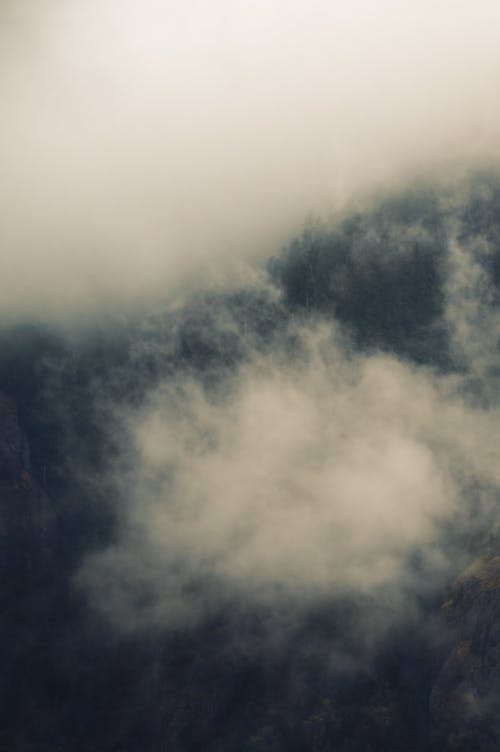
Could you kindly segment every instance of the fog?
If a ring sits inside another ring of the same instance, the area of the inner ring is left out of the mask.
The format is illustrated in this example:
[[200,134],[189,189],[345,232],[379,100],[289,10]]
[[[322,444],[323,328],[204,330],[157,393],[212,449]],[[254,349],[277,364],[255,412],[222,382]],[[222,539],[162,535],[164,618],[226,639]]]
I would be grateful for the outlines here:
[[91,602],[121,629],[194,623],[231,598],[256,606],[272,603],[274,608],[300,608],[339,593],[368,593],[402,602],[401,619],[416,597],[444,582],[465,552],[460,550],[465,538],[493,524],[500,479],[494,447],[498,445],[498,408],[473,407],[463,391],[463,380],[403,364],[392,356],[357,356],[330,326],[300,331],[300,358],[252,357],[224,389],[210,396],[195,379],[169,379],[151,391],[140,409],[122,414],[123,428],[132,435],[134,450],[119,469],[125,516],[120,539],[106,550],[88,558],[77,579],[90,593]]
[[[267,367],[245,369],[238,395],[222,405],[210,404],[195,385],[165,385],[133,426],[140,458],[138,476],[131,499],[132,533],[121,549],[115,547],[91,562],[84,575],[94,591],[102,592],[100,604],[122,628],[142,615],[133,613],[135,591],[153,592],[153,609],[162,609],[164,619],[175,623],[188,607],[202,608],[197,591],[189,595],[190,582],[218,579],[218,588],[227,595],[239,593],[261,604],[271,598],[277,606],[283,590],[288,598],[293,590],[300,600],[335,592],[335,587],[368,590],[388,581],[410,578],[404,564],[413,546],[432,547],[440,517],[454,508],[458,495],[451,476],[435,459],[425,438],[434,395],[427,385],[393,363],[381,359],[348,367],[341,358],[327,366],[315,354],[312,362],[292,373]],[[414,405],[417,394],[420,399],[417,416]]]
[[500,12],[496,2],[349,2],[195,2],[46,0],[38,3],[2,2],[0,9],[0,151],[3,177],[0,184],[2,269],[0,285],[0,311],[4,317],[54,319],[131,305],[159,296],[176,294],[194,284],[229,285],[243,274],[241,265],[249,258],[266,258],[298,231],[308,215],[328,217],[415,174],[453,174],[473,164],[496,161],[498,150],[498,96]]
[[498,642],[500,447],[500,9],[496,0],[351,0],[190,0],[0,0],[0,608],[0,749],[98,750],[385,750],[498,749]]
[[[4,325],[47,323],[65,336],[60,362],[53,353],[36,362],[51,375],[43,397],[62,425],[61,453],[80,457],[74,474],[85,486],[109,489],[115,532],[98,550],[83,554],[74,579],[93,607],[122,629],[195,623],[229,599],[254,604],[308,604],[345,591],[397,599],[402,613],[467,559],[460,546],[476,531],[482,536],[494,518],[500,480],[491,447],[498,444],[496,240],[490,233],[497,183],[483,172],[498,165],[500,11],[495,3],[323,2],[198,2],[187,5],[160,2],[49,0],[35,5],[4,2],[0,9],[0,152],[2,160],[0,312]],[[110,438],[95,477],[77,449],[80,428],[64,410],[78,387],[78,359],[89,381],[83,394],[98,436]],[[109,338],[89,365],[85,348],[97,336],[95,326]],[[476,202],[486,207],[477,221]]]

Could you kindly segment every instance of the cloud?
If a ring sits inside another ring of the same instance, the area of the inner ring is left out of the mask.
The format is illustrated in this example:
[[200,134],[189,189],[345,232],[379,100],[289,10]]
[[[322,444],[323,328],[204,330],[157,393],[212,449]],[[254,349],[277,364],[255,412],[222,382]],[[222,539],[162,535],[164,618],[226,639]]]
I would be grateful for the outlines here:
[[340,593],[368,594],[379,598],[385,592],[405,603],[443,580],[460,557],[457,542],[464,533],[472,534],[471,516],[477,514],[483,526],[492,518],[500,477],[494,453],[499,437],[497,409],[484,410],[468,405],[456,377],[438,376],[429,370],[402,363],[392,356],[354,354],[330,326],[301,330],[299,355],[290,359],[278,354],[251,357],[232,380],[213,394],[194,380],[169,380],[152,390],[143,408],[127,413],[124,422],[135,447],[123,470],[125,512],[121,534],[112,547],[88,557],[78,577],[94,605],[121,629],[193,623],[229,600],[299,609]]
[[494,158],[498,151],[499,11],[493,0],[468,4],[448,2],[352,2],[252,2],[221,0],[184,4],[154,0],[48,1],[35,4],[3,3],[0,12],[2,122],[0,128],[2,230],[2,274],[0,302],[2,316],[61,316],[170,293],[194,276],[216,280],[229,277],[247,255],[266,257],[298,229],[308,212],[326,214],[360,192],[389,184],[406,173],[433,167]]

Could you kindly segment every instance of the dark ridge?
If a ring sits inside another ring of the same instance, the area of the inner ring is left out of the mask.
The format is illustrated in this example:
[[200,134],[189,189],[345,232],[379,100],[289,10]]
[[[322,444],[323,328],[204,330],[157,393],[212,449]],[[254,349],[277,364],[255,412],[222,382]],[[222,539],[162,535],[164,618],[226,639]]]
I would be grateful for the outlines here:
[[449,367],[451,358],[443,316],[444,306],[443,279],[447,248],[446,215],[439,207],[433,194],[409,192],[405,195],[386,201],[368,214],[350,217],[332,230],[319,225],[309,227],[271,265],[271,275],[283,289],[286,302],[291,310],[301,310],[304,314],[315,313],[339,320],[349,331],[358,347],[369,350],[382,349],[416,362],[444,368]]

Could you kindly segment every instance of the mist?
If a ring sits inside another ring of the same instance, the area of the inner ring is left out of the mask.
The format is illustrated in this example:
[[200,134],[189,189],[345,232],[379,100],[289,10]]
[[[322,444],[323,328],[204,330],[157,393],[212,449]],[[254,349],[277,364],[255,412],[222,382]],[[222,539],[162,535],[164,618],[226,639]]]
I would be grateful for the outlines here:
[[0,203],[0,637],[0,747],[11,750],[244,751],[494,752],[499,748],[500,466],[500,158],[500,11],[495,2],[369,2],[198,0],[185,4],[155,0],[0,0]]
[[249,259],[266,259],[297,234],[308,216],[328,218],[415,175],[449,175],[498,159],[499,12],[496,3],[406,2],[303,3],[196,2],[187,6],[171,2],[61,2],[46,0],[40,4],[3,2],[0,10],[2,123],[0,127],[2,230],[1,312],[4,317],[81,318],[93,311],[124,309],[154,298],[178,295],[198,284],[237,285]]
[[213,393],[191,377],[171,378],[151,390],[139,410],[126,411],[119,422],[135,447],[118,471],[124,515],[120,539],[106,550],[88,558],[78,576],[78,584],[88,591],[92,605],[105,614],[119,630],[193,625],[231,600],[255,608],[272,604],[274,611],[298,612],[344,593],[369,595],[380,603],[399,603],[397,614],[390,610],[387,627],[413,610],[418,598],[442,585],[460,561],[467,561],[467,538],[494,530],[500,480],[494,447],[498,442],[498,406],[477,407],[464,390],[464,377],[437,374],[384,355],[360,356],[327,326],[297,332],[299,357],[251,356],[230,380]]

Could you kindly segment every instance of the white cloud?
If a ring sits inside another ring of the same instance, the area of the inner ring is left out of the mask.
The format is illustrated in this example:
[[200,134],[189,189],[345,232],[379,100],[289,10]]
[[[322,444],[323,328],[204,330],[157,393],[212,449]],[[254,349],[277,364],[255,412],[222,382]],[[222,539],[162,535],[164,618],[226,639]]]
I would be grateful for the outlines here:
[[[381,356],[354,356],[332,341],[330,329],[302,332],[309,356],[299,363],[278,364],[274,356],[247,364],[224,399],[210,399],[196,383],[166,383],[152,394],[146,408],[126,418],[137,449],[126,474],[128,507],[121,540],[112,548],[88,559],[79,577],[86,584],[94,604],[123,629],[153,623],[171,624],[201,617],[222,598],[236,595],[255,603],[291,601],[301,605],[338,592],[374,593],[384,587],[400,594],[419,592],[443,577],[449,563],[442,547],[444,525],[462,526],[470,510],[470,487],[485,488],[480,515],[484,525],[492,511],[500,483],[500,476],[491,447],[499,444],[498,411],[484,412],[466,405],[456,390],[456,382]],[[418,572],[412,568],[412,556],[420,560]],[[138,603],[135,593],[144,593]]]

